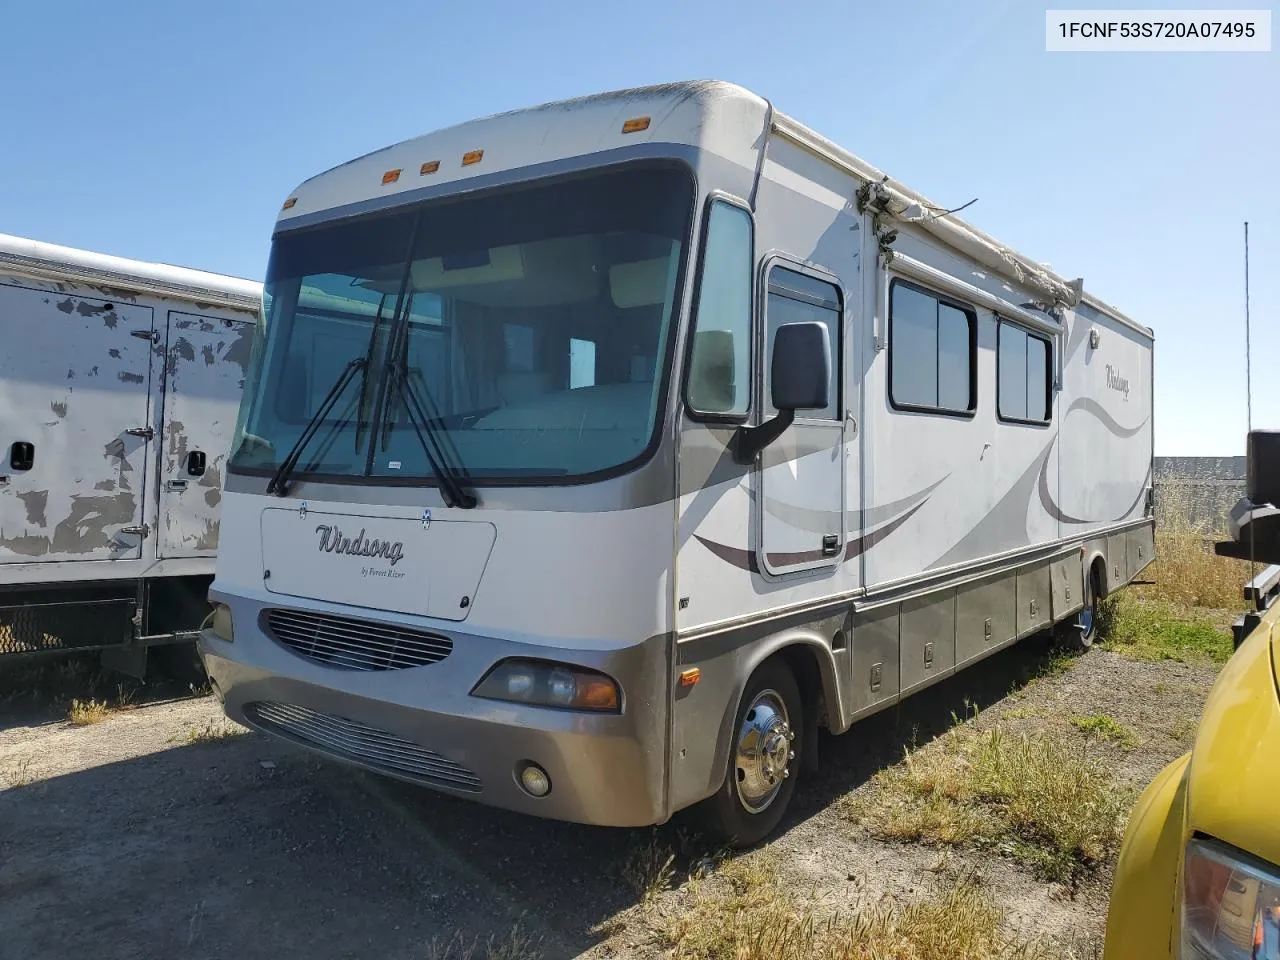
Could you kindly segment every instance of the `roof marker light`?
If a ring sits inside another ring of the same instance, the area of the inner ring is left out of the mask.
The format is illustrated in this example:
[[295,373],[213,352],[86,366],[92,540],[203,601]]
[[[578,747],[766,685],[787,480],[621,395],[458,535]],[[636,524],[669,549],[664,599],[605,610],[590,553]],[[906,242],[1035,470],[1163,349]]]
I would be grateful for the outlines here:
[[647,130],[650,124],[650,116],[643,116],[626,120],[623,125],[622,130],[622,134],[627,134]]
[[297,201],[297,197],[289,197],[284,203],[282,209],[287,210],[291,208],[295,205]]
[[440,164],[438,160],[434,160],[432,161],[424,162],[420,168],[420,176],[424,176],[435,173],[438,171]]
[[484,151],[482,149],[469,151],[463,155],[462,162],[462,166],[472,165],[478,163],[482,160]]
[[691,687],[697,684],[701,678],[701,670],[697,667],[692,667],[682,671],[679,676],[679,685],[683,687]]
[[384,172],[381,183],[384,185],[396,182],[399,178],[402,171],[401,167]]

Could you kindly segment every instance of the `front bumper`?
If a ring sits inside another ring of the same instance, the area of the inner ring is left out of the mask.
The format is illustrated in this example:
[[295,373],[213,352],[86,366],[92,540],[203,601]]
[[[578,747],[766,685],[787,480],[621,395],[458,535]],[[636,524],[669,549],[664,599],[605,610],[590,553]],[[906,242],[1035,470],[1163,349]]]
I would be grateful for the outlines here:
[[[259,623],[264,604],[240,598],[219,596],[233,611],[236,639],[230,643],[206,629],[197,644],[227,716],[239,723],[284,738],[341,761],[497,807],[543,817],[607,826],[645,826],[666,820],[666,696],[670,653],[661,635],[636,644],[565,648],[450,632],[454,651],[438,663],[403,670],[363,671],[336,668],[312,662],[270,639]],[[601,670],[617,680],[623,691],[623,713],[606,715],[492,701],[470,696],[469,692],[494,663],[512,655],[550,659]],[[548,773],[553,787],[547,797],[535,798],[518,786],[518,771],[531,761]],[[444,777],[422,777],[423,770],[444,771]],[[331,611],[350,618],[350,608]]]

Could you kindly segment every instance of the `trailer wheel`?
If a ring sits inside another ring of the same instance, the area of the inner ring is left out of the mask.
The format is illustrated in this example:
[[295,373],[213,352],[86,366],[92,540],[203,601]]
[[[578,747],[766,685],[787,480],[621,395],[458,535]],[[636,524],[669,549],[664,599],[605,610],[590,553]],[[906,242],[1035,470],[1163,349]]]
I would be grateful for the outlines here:
[[776,657],[758,667],[744,690],[735,719],[724,779],[719,790],[701,804],[700,812],[704,830],[718,840],[738,848],[754,846],[774,831],[786,812],[794,792],[804,738],[802,705],[796,679],[784,661]]

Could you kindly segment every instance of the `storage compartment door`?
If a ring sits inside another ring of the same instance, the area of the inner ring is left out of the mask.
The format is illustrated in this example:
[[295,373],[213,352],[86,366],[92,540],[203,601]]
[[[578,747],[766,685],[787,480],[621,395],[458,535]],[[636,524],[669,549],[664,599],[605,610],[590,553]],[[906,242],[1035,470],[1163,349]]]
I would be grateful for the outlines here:
[[238,410],[253,333],[252,320],[214,318],[170,311],[168,321],[160,486],[159,555],[164,558],[212,557],[216,554],[222,482]]
[[117,301],[0,284],[0,564],[141,558],[144,530],[152,324],[152,309]]

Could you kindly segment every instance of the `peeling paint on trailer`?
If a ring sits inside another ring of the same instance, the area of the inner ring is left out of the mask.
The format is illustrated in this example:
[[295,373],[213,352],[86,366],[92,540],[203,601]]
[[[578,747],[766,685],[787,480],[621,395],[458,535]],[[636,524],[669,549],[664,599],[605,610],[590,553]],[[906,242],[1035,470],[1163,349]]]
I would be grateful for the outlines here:
[[[84,296],[63,284],[16,285],[0,283],[0,311],[4,342],[20,346],[0,352],[0,474],[9,479],[0,489],[0,564],[40,561],[93,560],[141,558],[142,536],[125,530],[143,524],[143,505],[129,476],[146,472],[148,440],[127,431],[149,424],[150,346],[129,331],[152,328],[152,309],[123,301]],[[31,444],[34,454],[30,465],[10,462],[15,440]],[[49,296],[54,289],[65,295]]]
[[[171,311],[168,317],[168,352],[164,359],[165,393],[160,476],[161,497],[158,547],[161,558],[214,556],[217,546],[222,478],[236,420],[244,373],[253,335],[253,324],[249,318],[234,321]],[[188,457],[194,452],[204,453],[205,467],[202,476],[188,474]]]

